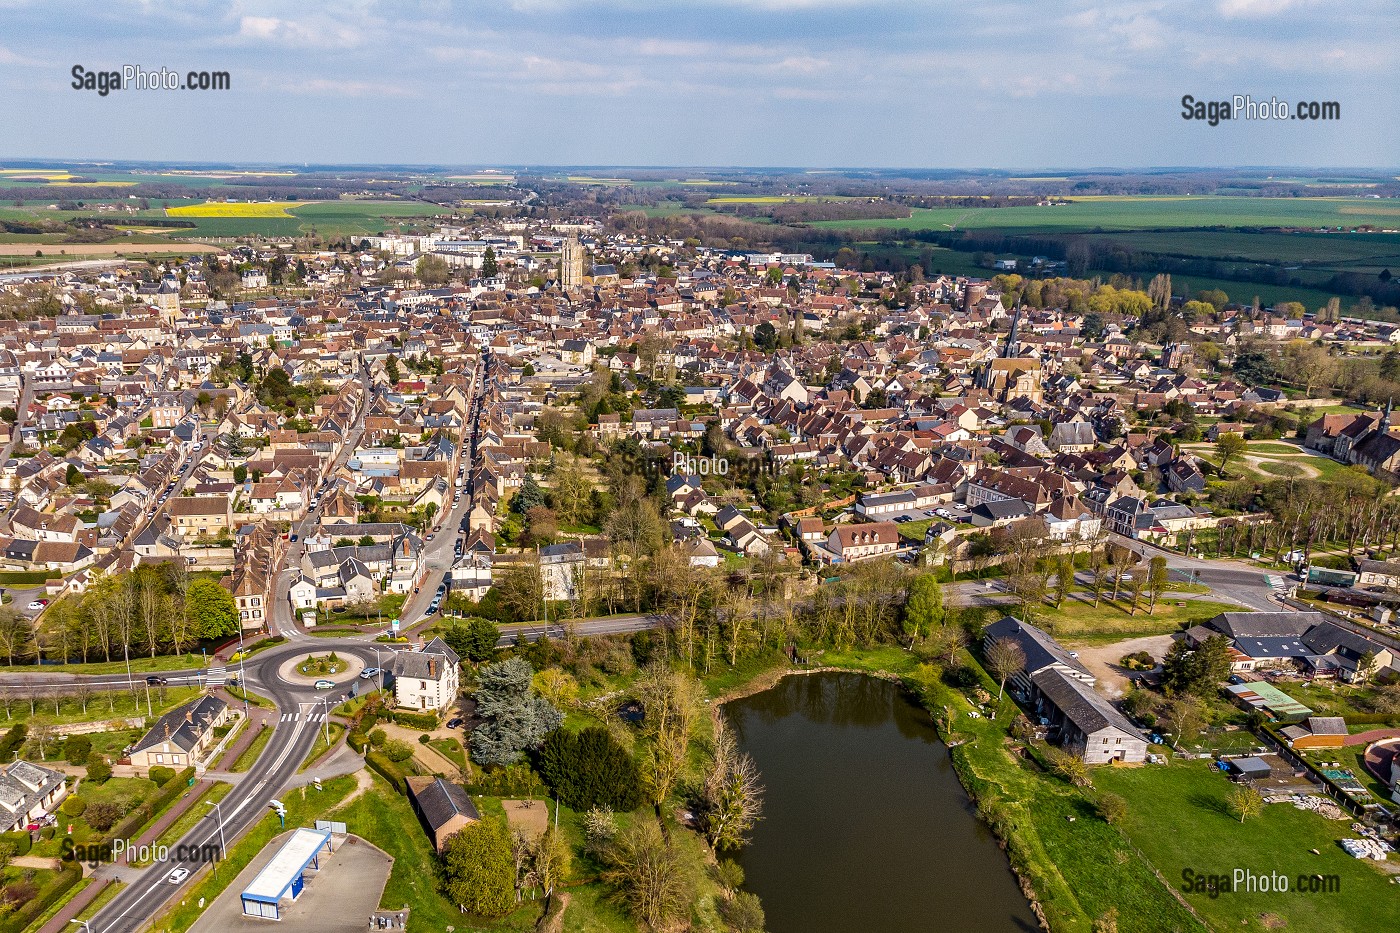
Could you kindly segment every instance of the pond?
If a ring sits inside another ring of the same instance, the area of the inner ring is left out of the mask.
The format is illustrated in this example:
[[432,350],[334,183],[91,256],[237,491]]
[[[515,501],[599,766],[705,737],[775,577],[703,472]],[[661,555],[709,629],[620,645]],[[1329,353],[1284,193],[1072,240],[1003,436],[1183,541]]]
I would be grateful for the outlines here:
[[765,788],[765,813],[738,859],[746,874],[745,887],[762,898],[769,933],[905,933],[918,930],[1029,931],[1040,927],[992,833],[979,821],[926,712],[915,705],[896,684],[859,674],[824,673],[787,677],[772,689],[725,704],[724,710],[742,749],[756,760]]

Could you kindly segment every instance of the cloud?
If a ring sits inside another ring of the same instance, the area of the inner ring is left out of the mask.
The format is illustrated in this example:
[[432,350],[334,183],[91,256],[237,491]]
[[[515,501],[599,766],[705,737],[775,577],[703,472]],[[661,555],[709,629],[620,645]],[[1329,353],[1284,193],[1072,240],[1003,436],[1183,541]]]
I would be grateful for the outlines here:
[[1275,16],[1309,0],[1219,0],[1218,9],[1222,15],[1232,18],[1259,18]]
[[275,17],[255,16],[243,16],[239,21],[238,38],[256,43],[265,43],[296,47],[319,48],[346,48],[358,46],[365,40],[360,30],[344,23],[321,18],[314,20],[288,20]]

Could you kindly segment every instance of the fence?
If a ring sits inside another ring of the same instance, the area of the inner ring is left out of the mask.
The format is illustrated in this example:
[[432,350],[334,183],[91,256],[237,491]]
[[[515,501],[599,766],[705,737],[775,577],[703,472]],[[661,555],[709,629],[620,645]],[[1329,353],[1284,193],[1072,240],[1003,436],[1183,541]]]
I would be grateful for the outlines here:
[[[1354,816],[1363,816],[1368,808],[1357,802],[1338,785],[1305,759],[1297,755],[1266,723],[1257,734],[1262,741],[1287,763],[1308,773],[1338,805]],[[1388,816],[1390,812],[1383,807],[1379,808]]]

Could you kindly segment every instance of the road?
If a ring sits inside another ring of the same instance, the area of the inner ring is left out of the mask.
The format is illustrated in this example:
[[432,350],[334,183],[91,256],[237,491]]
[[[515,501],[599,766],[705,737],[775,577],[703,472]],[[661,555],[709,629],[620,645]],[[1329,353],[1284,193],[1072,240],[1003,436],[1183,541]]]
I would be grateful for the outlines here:
[[1285,608],[1267,582],[1268,572],[1238,561],[1210,560],[1186,557],[1141,541],[1133,540],[1114,534],[1109,537],[1115,543],[1142,553],[1148,559],[1158,556],[1164,556],[1174,579],[1184,582],[1197,582],[1210,588],[1212,594],[1260,611],[1279,611]]

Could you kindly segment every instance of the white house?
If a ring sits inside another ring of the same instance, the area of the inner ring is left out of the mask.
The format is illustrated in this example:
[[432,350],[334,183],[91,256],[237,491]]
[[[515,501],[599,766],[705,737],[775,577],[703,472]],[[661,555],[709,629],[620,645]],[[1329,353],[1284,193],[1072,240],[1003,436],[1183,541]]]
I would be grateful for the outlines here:
[[398,707],[414,710],[440,712],[449,708],[457,698],[460,690],[459,671],[460,657],[439,638],[435,638],[419,651],[398,651],[387,668],[394,676],[395,699]]

